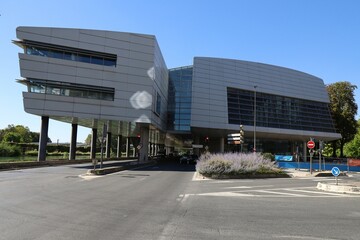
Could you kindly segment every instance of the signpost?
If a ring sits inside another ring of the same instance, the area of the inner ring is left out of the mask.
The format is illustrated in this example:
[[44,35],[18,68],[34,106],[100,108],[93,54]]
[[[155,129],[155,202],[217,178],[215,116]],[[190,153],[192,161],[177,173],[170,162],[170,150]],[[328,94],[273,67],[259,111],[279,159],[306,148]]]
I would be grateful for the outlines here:
[[331,171],[336,180],[336,185],[338,185],[338,177],[340,174],[340,169],[337,167],[333,167]]
[[313,149],[315,146],[315,142],[311,140],[307,142],[307,146],[309,149]]
[[307,146],[310,150],[309,149],[310,157],[310,174],[312,174],[312,158],[314,154],[314,150],[313,150],[315,146],[315,142],[311,140],[307,142]]

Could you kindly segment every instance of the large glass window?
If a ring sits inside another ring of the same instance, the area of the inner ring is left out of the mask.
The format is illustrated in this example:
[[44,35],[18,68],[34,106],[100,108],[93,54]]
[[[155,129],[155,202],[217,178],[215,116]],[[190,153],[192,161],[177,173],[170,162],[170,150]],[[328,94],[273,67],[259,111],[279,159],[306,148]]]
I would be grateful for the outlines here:
[[168,113],[168,129],[176,131],[190,131],[191,108],[192,90],[192,78],[193,66],[178,68],[169,70],[169,80]]
[[157,93],[156,104],[156,112],[159,116],[161,113],[161,97],[159,93]]
[[[268,94],[257,92],[256,97],[256,125],[262,127],[280,128],[302,130],[328,132],[335,132],[335,130],[329,108],[327,103],[292,98]],[[246,125],[254,125],[254,93],[255,92],[232,88],[227,88],[228,106],[228,120],[229,124]]]
[[30,41],[22,41],[17,43],[21,44],[25,49],[25,53],[30,55],[34,55],[53,58],[75,61],[106,66],[116,66],[117,56],[113,54],[102,53],[100,52],[90,51],[82,49],[73,48],[62,46],[45,43],[36,42]]
[[73,84],[61,82],[57,82],[38,79],[28,79],[26,80],[22,80],[22,84],[23,83],[29,86],[29,91],[34,93],[38,93],[64,96],[84,98],[95,99],[101,100],[114,101],[114,92],[115,92],[114,88],[109,88],[97,86],[78,84]]

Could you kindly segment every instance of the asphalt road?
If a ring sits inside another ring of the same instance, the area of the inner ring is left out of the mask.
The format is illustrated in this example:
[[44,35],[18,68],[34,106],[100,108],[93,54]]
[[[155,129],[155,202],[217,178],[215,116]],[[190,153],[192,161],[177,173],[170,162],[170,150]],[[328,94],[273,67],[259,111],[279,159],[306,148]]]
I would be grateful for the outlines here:
[[[82,165],[53,167],[0,172],[0,239],[9,240],[35,239],[40,240],[63,239],[89,240],[132,239],[136,240],[149,239],[207,239],[304,239],[308,240],[335,239],[359,239],[360,209],[360,195],[347,195],[321,192],[315,188],[317,179],[269,179],[220,181],[199,179],[194,176],[194,166],[168,164],[130,171],[126,171],[100,177],[88,177],[80,176],[87,171]],[[322,181],[334,181],[330,178]]]

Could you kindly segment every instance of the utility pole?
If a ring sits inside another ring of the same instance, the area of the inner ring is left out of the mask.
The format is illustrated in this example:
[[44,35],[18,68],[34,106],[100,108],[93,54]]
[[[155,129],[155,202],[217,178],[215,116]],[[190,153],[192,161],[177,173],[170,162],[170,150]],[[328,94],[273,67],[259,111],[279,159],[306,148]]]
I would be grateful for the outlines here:
[[254,85],[254,141],[253,152],[256,153],[256,91],[257,85]]

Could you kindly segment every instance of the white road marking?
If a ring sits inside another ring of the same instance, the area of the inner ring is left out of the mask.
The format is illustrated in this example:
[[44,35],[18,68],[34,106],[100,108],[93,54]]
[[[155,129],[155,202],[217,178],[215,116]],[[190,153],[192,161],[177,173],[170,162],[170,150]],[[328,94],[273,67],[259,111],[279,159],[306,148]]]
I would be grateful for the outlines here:
[[198,196],[212,196],[229,197],[253,197],[256,195],[246,193],[246,194],[234,192],[213,192],[211,193],[207,193],[195,194]]
[[304,190],[296,189],[285,189],[283,190],[290,191],[300,192],[309,193],[317,194],[326,195],[339,196],[344,197],[342,196],[347,197],[349,196],[344,194],[331,193],[327,192],[315,191]]
[[255,192],[268,193],[282,195],[289,196],[304,197],[307,195],[297,194],[287,193],[283,192],[279,192],[264,190],[255,190]]
[[335,240],[337,239],[329,238],[323,238],[308,236],[303,236],[287,235],[275,235],[274,237],[278,238],[293,239],[298,239],[315,240]]

